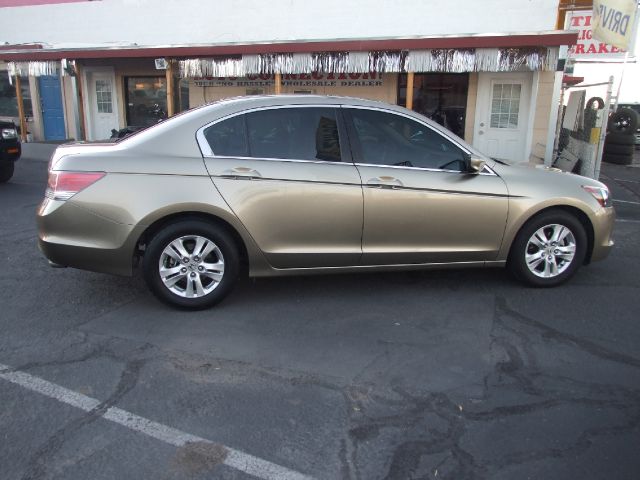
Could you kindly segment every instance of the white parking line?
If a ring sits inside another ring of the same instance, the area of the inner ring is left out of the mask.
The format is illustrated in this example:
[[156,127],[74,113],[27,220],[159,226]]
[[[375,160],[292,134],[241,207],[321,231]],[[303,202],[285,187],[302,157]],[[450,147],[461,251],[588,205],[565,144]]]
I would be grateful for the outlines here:
[[[179,430],[134,414],[116,407],[109,407],[101,416],[105,419],[169,444],[180,448],[192,442],[216,443],[210,440],[184,432]],[[8,366],[0,364],[0,378],[33,391],[88,412],[93,410],[101,404],[99,400],[79,393],[24,372],[14,371]],[[230,447],[222,446],[226,451],[226,456],[223,462],[227,466],[264,480],[311,480],[311,477],[305,475]]]
[[640,202],[631,201],[616,199],[611,200],[614,202],[623,203],[629,204],[640,205]]

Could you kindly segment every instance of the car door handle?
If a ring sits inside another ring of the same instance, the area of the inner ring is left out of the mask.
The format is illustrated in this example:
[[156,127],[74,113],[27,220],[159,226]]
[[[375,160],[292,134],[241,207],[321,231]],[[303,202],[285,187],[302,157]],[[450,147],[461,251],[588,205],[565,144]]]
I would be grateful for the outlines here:
[[228,170],[223,171],[220,176],[224,178],[241,179],[249,179],[262,178],[262,175],[256,170],[250,167],[235,167]]
[[394,177],[390,176],[380,176],[378,177],[372,178],[367,181],[367,186],[375,188],[393,188],[402,187],[403,183],[398,179]]

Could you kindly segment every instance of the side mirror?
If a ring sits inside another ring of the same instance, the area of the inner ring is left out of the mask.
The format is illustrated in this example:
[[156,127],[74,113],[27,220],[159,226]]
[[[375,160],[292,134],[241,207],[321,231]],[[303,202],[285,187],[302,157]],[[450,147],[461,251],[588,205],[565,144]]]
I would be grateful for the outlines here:
[[473,157],[472,155],[466,155],[465,157],[466,171],[472,174],[476,174],[480,173],[483,169],[486,163],[486,161],[482,159],[477,157]]

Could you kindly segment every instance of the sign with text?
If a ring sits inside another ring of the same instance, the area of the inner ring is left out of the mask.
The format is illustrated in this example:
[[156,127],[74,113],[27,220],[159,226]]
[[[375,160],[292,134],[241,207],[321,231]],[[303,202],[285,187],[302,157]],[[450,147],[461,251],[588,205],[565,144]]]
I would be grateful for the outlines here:
[[571,57],[581,59],[595,59],[600,58],[605,59],[609,58],[612,59],[624,56],[624,50],[606,43],[596,40],[593,36],[593,17],[591,11],[568,11],[566,17],[566,24],[565,28],[569,30],[578,31],[578,37],[576,45],[570,46],[570,51]]
[[[368,87],[383,86],[383,75],[379,73],[345,73],[341,74],[327,73],[314,73],[310,74],[282,74],[282,86],[301,87],[307,87],[311,88],[316,87]],[[274,75],[270,74],[261,74],[259,75],[250,75],[246,77],[210,77],[194,78],[195,86],[206,87],[262,87],[273,86],[275,83]]]
[[596,39],[622,49],[627,50],[632,49],[634,40],[633,36],[637,9],[637,4],[636,0],[594,0],[593,5],[593,37]]

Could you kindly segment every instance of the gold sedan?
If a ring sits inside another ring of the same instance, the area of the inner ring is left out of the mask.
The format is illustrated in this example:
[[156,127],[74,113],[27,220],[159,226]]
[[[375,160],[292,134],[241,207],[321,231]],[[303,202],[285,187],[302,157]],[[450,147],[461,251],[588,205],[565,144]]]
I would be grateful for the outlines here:
[[268,96],[231,99],[197,108],[112,144],[76,144],[60,146],[51,159],[47,192],[38,212],[39,247],[52,264],[130,276],[139,263],[150,288],[159,299],[182,308],[207,308],[229,294],[245,262],[250,276],[262,276],[454,267],[507,266],[518,279],[533,286],[555,286],[569,279],[581,265],[605,258],[611,249],[614,212],[606,185],[587,178],[543,168],[515,165],[487,158],[459,138],[420,115],[400,107],[360,99],[316,96]]

